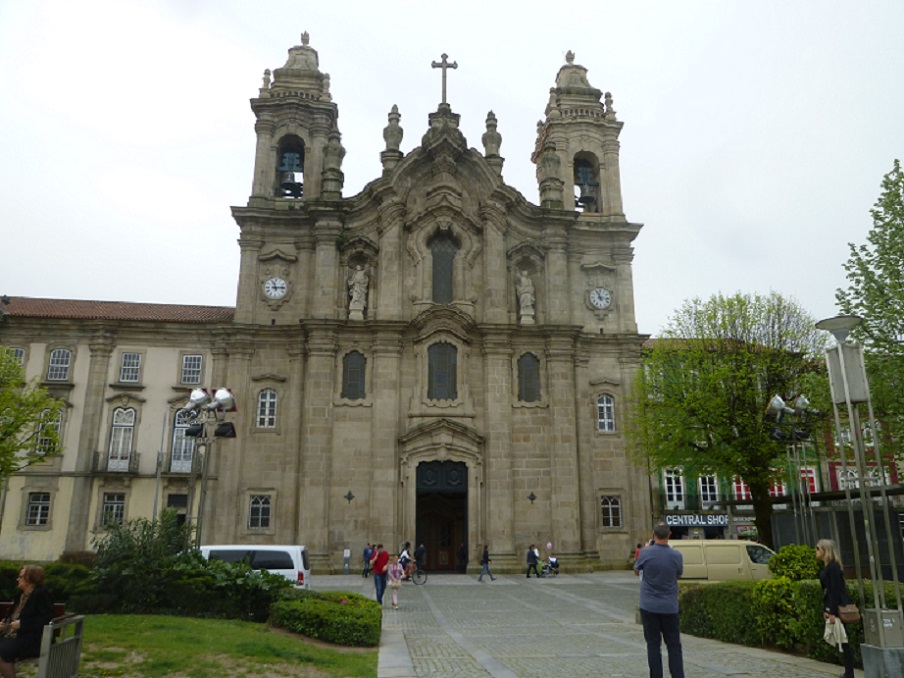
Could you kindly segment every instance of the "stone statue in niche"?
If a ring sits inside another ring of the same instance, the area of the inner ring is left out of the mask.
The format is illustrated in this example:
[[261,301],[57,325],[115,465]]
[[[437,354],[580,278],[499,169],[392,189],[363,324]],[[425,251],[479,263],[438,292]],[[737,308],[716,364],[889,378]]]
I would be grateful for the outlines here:
[[366,308],[369,282],[369,271],[358,264],[348,278],[349,310],[349,320],[364,320],[363,312]]
[[535,288],[526,270],[522,270],[520,273],[516,282],[516,289],[519,305],[519,313],[520,323],[525,325],[530,324],[534,324],[535,310]]

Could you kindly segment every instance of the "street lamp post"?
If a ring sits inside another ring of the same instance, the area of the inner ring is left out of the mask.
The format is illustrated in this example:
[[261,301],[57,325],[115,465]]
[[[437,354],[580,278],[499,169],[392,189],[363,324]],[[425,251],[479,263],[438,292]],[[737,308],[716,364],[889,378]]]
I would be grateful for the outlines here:
[[[193,389],[185,409],[186,413],[185,418],[193,421],[185,431],[186,436],[196,438],[198,442],[197,447],[204,447],[201,470],[201,481],[195,530],[195,545],[200,548],[202,535],[203,521],[213,444],[217,438],[236,438],[236,431],[232,422],[224,421],[220,415],[228,411],[234,411],[235,407],[234,397],[229,389],[221,388],[215,391],[213,401],[204,389]],[[192,458],[192,477],[194,477],[195,460]],[[189,503],[193,492],[193,483],[189,493]],[[191,502],[189,508],[189,520],[191,516]],[[214,427],[211,435],[210,426]]]
[[[875,608],[865,609],[863,616],[865,641],[861,648],[867,678],[901,675],[904,664],[904,617],[890,519],[885,469],[879,454],[879,441],[866,373],[862,345],[846,342],[848,334],[862,319],[848,314],[816,322],[816,328],[831,332],[837,343],[825,350],[838,441],[844,440],[840,406],[845,409],[854,455],[854,468],[862,514]],[[875,506],[867,485],[869,479],[859,407],[864,404],[867,408],[869,425],[873,443],[873,452],[878,473],[876,479],[879,491],[897,608],[888,609],[882,575]],[[850,487],[846,455],[842,449],[840,454],[845,482],[845,493],[849,514],[860,597],[864,600],[864,587]]]

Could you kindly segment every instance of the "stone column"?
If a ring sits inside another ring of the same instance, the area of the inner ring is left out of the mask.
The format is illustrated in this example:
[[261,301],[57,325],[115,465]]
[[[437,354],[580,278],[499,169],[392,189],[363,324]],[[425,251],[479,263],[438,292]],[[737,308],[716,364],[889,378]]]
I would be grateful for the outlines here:
[[578,507],[578,518],[581,529],[579,546],[584,555],[594,559],[598,558],[596,547],[596,521],[592,518],[598,510],[595,483],[593,444],[594,433],[596,428],[595,409],[590,407],[589,360],[589,351],[599,351],[599,345],[580,346],[574,360],[574,390],[578,485],[579,490]]
[[84,406],[81,422],[81,434],[79,438],[70,508],[68,512],[68,524],[64,551],[81,551],[89,548],[88,537],[92,522],[89,512],[94,487],[94,457],[105,437],[102,430],[104,425],[103,418],[105,402],[105,389],[109,373],[110,359],[116,343],[115,332],[100,330],[92,338],[89,343],[90,357],[87,383],[85,387]]
[[514,553],[515,547],[514,474],[512,452],[512,403],[513,397],[511,337],[509,331],[487,332],[483,342],[485,391],[486,395],[486,435],[485,458],[484,519],[480,522],[486,526],[484,534],[477,535],[479,544],[490,543],[494,552],[498,554]]
[[572,554],[580,552],[579,470],[578,465],[575,399],[576,386],[574,381],[575,337],[568,328],[551,328],[546,338],[546,353],[551,425],[550,446],[550,465],[552,492],[556,502],[551,506],[551,524],[558,543],[556,552]]
[[303,384],[303,402],[301,427],[303,492],[296,508],[305,544],[309,546],[316,567],[326,569],[329,565],[329,534],[331,523],[329,493],[334,490],[332,483],[332,443],[333,415],[332,398],[334,385],[338,327],[332,323],[311,324],[308,328],[308,357],[306,377]]
[[[246,475],[243,468],[248,458],[253,459],[253,454],[247,449],[251,440],[250,429],[253,425],[255,403],[251,383],[251,363],[254,352],[254,339],[250,334],[242,333],[229,339],[220,336],[211,352],[212,357],[210,386],[214,389],[224,387],[231,389],[237,401],[237,411],[224,417],[234,423],[237,433],[236,439],[213,439],[210,461],[210,469],[204,513],[202,538],[205,543],[239,543],[245,514],[243,479]],[[209,424],[208,432],[212,437],[213,431],[209,429],[216,424]],[[219,511],[218,507],[230,507]]]
[[500,324],[508,322],[508,311],[506,278],[509,272],[504,264],[506,260],[505,245],[505,213],[498,205],[490,204],[481,208],[480,216],[484,226],[484,250],[483,254],[484,272],[484,289],[482,297],[484,304],[483,320],[487,323]]
[[234,322],[241,324],[249,324],[253,322],[257,298],[260,294],[260,283],[258,279],[258,258],[264,240],[258,235],[251,235],[243,233],[239,239],[239,244],[241,253],[240,264],[240,279],[238,289],[235,316]]
[[626,244],[621,246],[615,246],[612,250],[612,260],[617,269],[617,274],[616,304],[619,333],[636,334],[637,328],[634,305],[632,264],[633,260],[633,248]]
[[563,325],[570,323],[570,296],[573,292],[569,279],[567,261],[567,234],[565,226],[561,224],[547,222],[543,230],[543,236],[549,248],[547,260],[544,290],[545,294],[545,323],[552,325]]
[[604,202],[605,216],[624,216],[620,180],[619,155],[619,143],[616,137],[607,137],[603,144],[605,163],[605,195]]
[[[366,493],[362,490],[362,499],[367,507],[367,522],[373,540],[385,543],[396,535],[401,534],[399,527],[406,518],[393,508],[401,505],[401,489],[399,485],[400,463],[398,452],[399,436],[402,344],[399,329],[388,327],[377,327],[372,345],[373,366],[370,373],[372,382],[369,390],[373,401],[373,411],[371,428],[369,478]],[[410,512],[416,510],[411,505]]]
[[255,130],[257,137],[253,183],[252,188],[252,197],[259,197],[272,198],[274,194],[274,188],[276,180],[276,167],[280,159],[276,158],[276,154],[273,144],[272,136],[275,128],[273,120],[262,118],[255,123]]
[[[339,312],[337,283],[338,279],[339,264],[336,241],[341,229],[341,224],[338,220],[326,219],[317,222],[315,226],[315,246],[314,261],[315,273],[312,279],[313,288],[312,318],[335,320]],[[345,296],[343,291],[342,299],[344,303]]]
[[382,206],[379,219],[379,265],[377,269],[376,294],[376,304],[372,309],[371,320],[402,320],[404,282],[402,278],[402,232],[406,209],[402,202],[394,198],[388,205]]

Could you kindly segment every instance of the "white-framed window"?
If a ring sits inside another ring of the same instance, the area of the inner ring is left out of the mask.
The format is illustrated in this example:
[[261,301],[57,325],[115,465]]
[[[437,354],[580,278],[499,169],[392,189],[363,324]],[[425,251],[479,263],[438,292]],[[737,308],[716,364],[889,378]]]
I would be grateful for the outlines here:
[[615,432],[615,421],[614,398],[608,394],[602,394],[597,399],[597,430],[601,432]]
[[619,528],[623,527],[622,501],[620,496],[616,495],[604,495],[600,497],[601,520],[601,526],[605,528]]
[[27,501],[25,521],[25,525],[30,526],[44,526],[49,525],[51,496],[49,492],[29,492]]
[[271,389],[265,389],[260,392],[258,399],[257,424],[257,428],[275,428],[277,420],[277,394],[275,390]]
[[203,363],[201,355],[193,354],[182,355],[182,366],[181,370],[180,383],[188,385],[200,385],[202,378],[202,369]]
[[57,411],[56,415],[51,418],[45,418],[50,416],[50,410],[45,410],[42,415],[42,421],[39,425],[36,443],[36,450],[40,453],[47,453],[50,451],[51,439],[46,434],[46,432],[52,430],[56,432],[59,440],[60,436],[62,419],[62,411]]
[[733,480],[733,491],[735,499],[739,501],[742,500],[752,500],[752,495],[749,486],[739,477],[735,477]]
[[776,475],[771,478],[769,486],[769,496],[774,498],[788,495],[787,494],[787,489],[783,478],[775,470]]
[[665,488],[666,509],[684,509],[685,493],[684,477],[681,469],[665,469],[663,476]]
[[250,496],[249,517],[249,529],[265,529],[270,527],[271,517],[271,496],[266,494],[254,494]]
[[195,446],[195,438],[184,435],[191,422],[186,418],[187,410],[178,410],[174,418],[170,472],[177,473],[189,473],[192,467],[193,453]]
[[698,478],[700,500],[702,504],[712,504],[719,502],[719,490],[718,479],[716,475],[705,475]]
[[117,492],[105,492],[102,497],[101,520],[101,526],[106,527],[123,523],[125,519],[125,493]]
[[119,379],[120,383],[138,383],[140,378],[141,357],[141,353],[124,352],[121,356],[120,372]]
[[20,366],[24,366],[25,353],[25,349],[20,347],[12,347],[8,349],[9,353],[13,358]]
[[800,469],[801,487],[803,491],[809,494],[816,493],[817,491],[817,478],[816,469],[811,467],[803,467]]
[[[860,485],[858,478],[856,466],[848,465],[846,473],[840,464],[836,468],[839,489],[843,490],[849,487],[852,489],[859,489]],[[879,469],[875,466],[869,466],[866,470],[866,487],[874,487],[883,484],[883,475],[884,477],[884,484],[890,484],[890,478],[887,469],[884,469],[881,475]]]
[[131,408],[116,408],[113,413],[108,460],[107,471],[128,471],[132,450],[136,417],[136,411]]
[[69,372],[71,361],[71,353],[68,349],[58,348],[51,352],[48,366],[47,381],[66,381],[69,376]]

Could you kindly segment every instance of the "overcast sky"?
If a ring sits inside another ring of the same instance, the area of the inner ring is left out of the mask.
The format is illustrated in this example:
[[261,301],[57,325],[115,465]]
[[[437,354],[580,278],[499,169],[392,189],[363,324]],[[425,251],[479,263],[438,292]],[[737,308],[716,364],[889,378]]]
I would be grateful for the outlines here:
[[443,51],[460,66],[449,74],[448,98],[470,146],[480,148],[488,110],[499,119],[505,180],[535,204],[539,197],[530,153],[555,75],[571,49],[594,87],[611,92],[622,129],[620,166],[627,219],[645,224],[635,244],[634,278],[639,331],[655,335],[684,300],[719,293],[777,291],[796,298],[816,319],[835,315],[834,290],[844,284],[848,242],[864,243],[882,177],[904,153],[904,4],[899,0],[592,2],[313,2],[22,0],[1,0],[0,5],[0,253],[0,295],[220,305],[234,305],[239,262],[238,233],[228,207],[246,203],[251,187],[255,138],[249,99],[257,94],[264,68],[278,68],[306,30],[331,83],[344,148],[345,197],[354,195],[381,173],[382,131],[393,103],[401,110],[405,153],[417,146],[440,99],[440,76],[430,65]]

